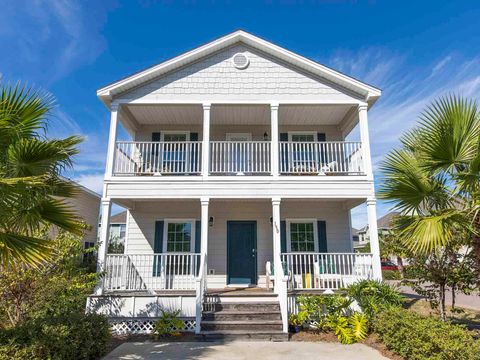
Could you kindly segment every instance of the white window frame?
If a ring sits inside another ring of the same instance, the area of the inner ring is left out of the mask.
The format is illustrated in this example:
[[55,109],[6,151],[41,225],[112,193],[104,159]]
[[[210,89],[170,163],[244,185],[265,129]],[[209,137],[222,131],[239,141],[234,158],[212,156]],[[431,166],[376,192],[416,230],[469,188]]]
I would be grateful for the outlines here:
[[226,141],[234,141],[229,138],[232,137],[241,137],[243,136],[247,138],[248,139],[244,141],[252,141],[252,133],[226,133]]
[[313,142],[317,142],[317,132],[315,131],[290,131],[292,132],[288,132],[288,140],[289,142],[293,142],[292,139],[292,135],[313,135]]
[[181,253],[183,252],[179,252],[167,251],[168,235],[168,224],[189,223],[191,224],[192,234],[191,232],[190,248],[190,252],[188,253],[195,253],[195,219],[186,219],[178,218],[176,219],[164,219],[164,223],[163,238],[164,240],[162,245],[163,251],[161,252],[166,253],[173,254],[177,253]]
[[167,134],[177,134],[186,135],[186,141],[190,141],[190,132],[188,131],[181,131],[171,130],[167,130],[165,131],[160,131],[161,139],[162,142],[164,142],[164,135]]
[[286,231],[287,247],[287,251],[288,253],[292,252],[291,245],[291,223],[312,223],[313,225],[314,241],[314,252],[317,253],[319,252],[318,243],[318,236],[317,219],[308,218],[304,218],[302,219],[286,219]]

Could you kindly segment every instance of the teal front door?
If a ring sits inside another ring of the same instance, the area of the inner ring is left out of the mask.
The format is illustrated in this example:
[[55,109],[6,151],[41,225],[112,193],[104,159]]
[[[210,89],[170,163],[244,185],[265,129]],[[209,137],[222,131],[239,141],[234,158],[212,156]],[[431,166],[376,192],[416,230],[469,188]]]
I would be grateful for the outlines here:
[[256,221],[227,221],[227,280],[228,284],[247,285],[252,284],[256,284],[257,280],[257,272],[256,265],[257,261],[256,236]]

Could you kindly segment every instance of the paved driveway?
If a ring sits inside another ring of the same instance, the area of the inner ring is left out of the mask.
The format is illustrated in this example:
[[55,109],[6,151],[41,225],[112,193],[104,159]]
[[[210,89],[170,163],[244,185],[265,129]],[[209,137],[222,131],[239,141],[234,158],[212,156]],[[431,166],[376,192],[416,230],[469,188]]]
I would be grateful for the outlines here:
[[226,343],[206,342],[186,342],[164,343],[138,342],[124,343],[104,358],[109,360],[116,359],[132,360],[143,359],[152,359],[175,360],[184,359],[235,360],[246,359],[251,360],[256,359],[265,360],[288,359],[297,360],[301,359],[358,360],[375,360],[388,359],[375,350],[362,344],[344,345],[336,343],[318,342],[314,343],[304,342],[247,342],[235,341]]

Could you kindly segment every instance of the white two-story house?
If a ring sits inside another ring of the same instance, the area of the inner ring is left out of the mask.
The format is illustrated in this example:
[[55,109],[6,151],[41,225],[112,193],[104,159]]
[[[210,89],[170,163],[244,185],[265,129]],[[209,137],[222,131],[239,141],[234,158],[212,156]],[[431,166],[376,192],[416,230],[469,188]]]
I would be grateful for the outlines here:
[[[115,332],[148,332],[162,310],[179,310],[187,330],[206,336],[238,335],[268,337],[286,333],[288,313],[295,311],[295,296],[307,292],[330,292],[363,278],[381,278],[379,250],[376,227],[376,209],[368,130],[368,110],[380,98],[381,90],[245,32],[237,31],[174,58],[131,75],[98,90],[98,96],[111,112],[109,140],[102,206],[102,218],[98,267],[103,273],[103,280],[88,302],[88,309],[110,315]],[[372,254],[353,254],[350,209],[366,201]],[[108,254],[106,246],[112,202],[127,208],[125,254]],[[120,124],[131,135],[131,141],[118,141],[117,135]],[[345,141],[354,127],[359,127],[360,141]]]

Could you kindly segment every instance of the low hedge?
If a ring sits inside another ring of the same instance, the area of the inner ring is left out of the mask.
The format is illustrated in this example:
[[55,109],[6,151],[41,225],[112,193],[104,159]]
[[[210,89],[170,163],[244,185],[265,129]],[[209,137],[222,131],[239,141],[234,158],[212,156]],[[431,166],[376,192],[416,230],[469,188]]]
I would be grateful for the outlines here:
[[474,339],[471,333],[463,327],[439,320],[433,317],[427,317],[402,309],[397,309],[394,308],[380,312],[377,317],[374,324],[374,330],[389,349],[395,352],[408,360],[476,360],[480,359],[480,341]]
[[82,314],[72,313],[67,316],[32,319],[17,327],[0,331],[0,360],[6,359],[57,360],[91,360],[98,359],[105,354],[110,338],[110,330],[108,321],[105,317],[94,314]]

